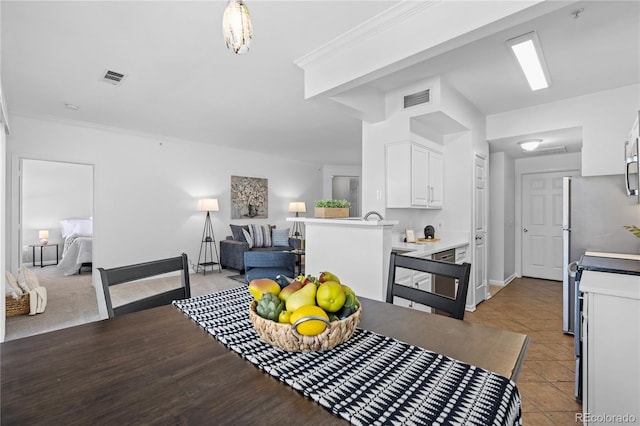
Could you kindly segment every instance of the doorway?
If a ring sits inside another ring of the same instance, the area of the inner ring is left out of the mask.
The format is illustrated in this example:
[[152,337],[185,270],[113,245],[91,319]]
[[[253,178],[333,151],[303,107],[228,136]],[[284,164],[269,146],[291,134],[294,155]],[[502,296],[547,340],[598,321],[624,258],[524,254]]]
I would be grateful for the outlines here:
[[[9,340],[98,320],[99,316],[96,291],[93,284],[91,267],[71,272],[59,267],[69,263],[62,263],[66,237],[72,232],[85,235],[92,234],[91,228],[68,230],[60,222],[65,219],[92,220],[94,198],[93,165],[21,158],[18,165],[17,194],[18,203],[17,226],[18,242],[14,256],[19,267],[29,268],[38,278],[40,284],[47,289],[47,305],[44,312],[33,316],[25,315],[7,318],[5,339]],[[91,251],[83,253],[83,260],[91,259]],[[41,247],[44,234],[48,241]],[[67,257],[68,262],[76,259]]]
[[361,217],[360,196],[360,176],[332,176],[332,199],[343,200],[348,200],[350,204],[349,217]]
[[528,277],[561,281],[563,276],[562,233],[562,224],[563,188],[562,181],[564,176],[578,176],[578,171],[562,171],[527,174],[522,175],[522,227],[521,231],[522,275]]

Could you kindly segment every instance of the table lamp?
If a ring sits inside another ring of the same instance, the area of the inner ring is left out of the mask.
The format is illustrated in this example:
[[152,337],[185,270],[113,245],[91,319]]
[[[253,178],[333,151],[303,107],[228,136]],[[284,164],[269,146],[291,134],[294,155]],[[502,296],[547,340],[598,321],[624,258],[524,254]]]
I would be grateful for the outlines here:
[[[305,202],[289,202],[288,212],[295,212],[297,217],[299,217],[299,213],[306,213],[306,206]],[[301,223],[297,221],[295,221],[292,230],[292,237],[297,238],[301,238],[302,234]]]
[[[221,271],[217,249],[210,214],[211,211],[219,211],[218,199],[214,198],[198,199],[198,211],[207,211],[201,242],[200,252],[198,259],[197,268],[202,267],[203,275],[206,275],[206,266],[213,266],[214,264],[218,264],[219,271]],[[215,250],[216,262],[213,261],[213,253]],[[201,263],[203,252],[204,248],[204,259]]]
[[42,244],[48,244],[49,233],[48,230],[39,230],[38,236],[39,236],[41,245]]

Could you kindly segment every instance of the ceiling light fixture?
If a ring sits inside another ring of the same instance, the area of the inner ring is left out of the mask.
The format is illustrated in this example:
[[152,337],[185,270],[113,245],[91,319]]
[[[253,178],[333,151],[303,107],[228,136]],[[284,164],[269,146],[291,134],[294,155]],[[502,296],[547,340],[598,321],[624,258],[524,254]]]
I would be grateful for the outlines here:
[[512,53],[518,62],[533,92],[534,91],[549,87],[550,83],[550,78],[542,52],[541,46],[536,32],[534,31],[506,41],[506,43]]
[[253,33],[251,20],[247,6],[242,0],[229,0],[224,11],[222,23],[223,33],[227,48],[238,54],[242,54],[247,52],[252,39]]
[[542,141],[542,139],[530,139],[528,140],[517,142],[524,151],[532,151],[538,148],[538,147]]

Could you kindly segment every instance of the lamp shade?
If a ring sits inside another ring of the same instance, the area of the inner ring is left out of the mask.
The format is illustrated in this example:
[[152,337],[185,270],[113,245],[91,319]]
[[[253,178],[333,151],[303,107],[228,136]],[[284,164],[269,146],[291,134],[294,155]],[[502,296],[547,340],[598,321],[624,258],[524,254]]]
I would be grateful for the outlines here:
[[289,204],[288,211],[291,212],[302,213],[306,213],[306,206],[305,202],[290,202]]
[[214,198],[209,198],[205,199],[200,199],[198,202],[198,211],[219,211],[219,208],[218,199]]

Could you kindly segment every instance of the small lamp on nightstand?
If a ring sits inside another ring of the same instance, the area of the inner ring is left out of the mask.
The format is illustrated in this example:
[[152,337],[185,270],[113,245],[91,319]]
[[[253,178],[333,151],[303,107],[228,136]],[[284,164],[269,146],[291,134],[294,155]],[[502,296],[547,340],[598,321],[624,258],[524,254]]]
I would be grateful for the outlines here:
[[[306,213],[306,206],[305,202],[289,202],[288,212],[295,212],[297,217],[299,217],[299,213]],[[292,230],[291,236],[295,238],[302,238],[301,222],[295,221]]]
[[44,245],[48,244],[49,233],[48,230],[39,230],[38,236],[40,239],[40,243]]

